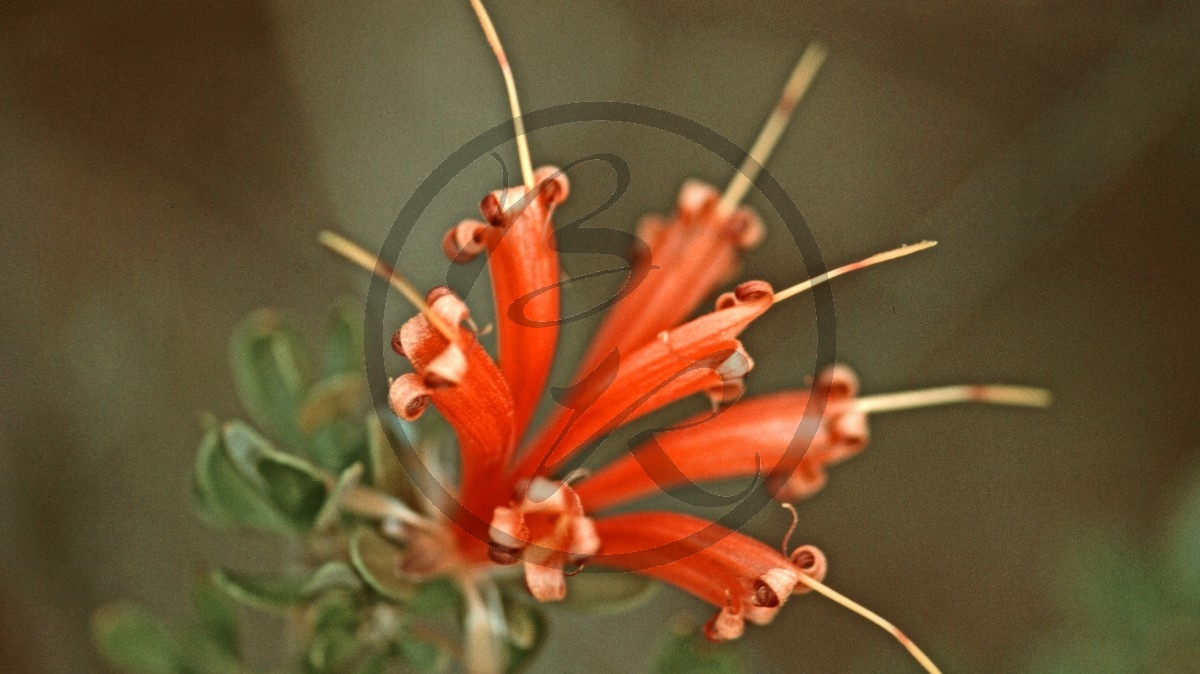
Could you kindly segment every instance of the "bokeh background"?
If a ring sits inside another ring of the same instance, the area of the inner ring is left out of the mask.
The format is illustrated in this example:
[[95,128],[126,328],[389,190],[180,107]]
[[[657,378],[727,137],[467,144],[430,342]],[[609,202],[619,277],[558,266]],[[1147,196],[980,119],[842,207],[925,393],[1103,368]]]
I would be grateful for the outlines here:
[[[959,407],[881,416],[865,455],[834,471],[829,489],[801,508],[800,538],[827,550],[831,584],[894,619],[952,671],[1008,672],[1033,670],[1048,644],[1088,642],[1065,588],[1081,544],[1114,533],[1153,563],[1175,507],[1197,474],[1200,260],[1200,11],[1191,3],[1160,0],[846,3],[740,2],[494,2],[490,9],[508,48],[526,109],[580,100],[619,100],[660,107],[701,122],[743,145],[749,144],[805,42],[820,37],[832,55],[769,167],[804,212],[829,265],[927,237],[942,242],[936,250],[836,282],[838,357],[860,371],[867,393],[957,382],[1010,382],[1049,386],[1057,397],[1049,411]],[[500,77],[467,3],[270,1],[8,0],[0,10],[0,199],[4,381],[0,398],[0,671],[101,672],[86,625],[96,605],[125,596],[176,622],[188,615],[186,586],[195,571],[213,564],[269,569],[281,553],[269,538],[211,533],[194,517],[187,494],[201,410],[237,416],[225,345],[232,328],[249,310],[268,305],[287,310],[317,333],[333,300],[364,297],[367,279],[317,246],[314,233],[330,227],[377,247],[409,194],[446,155],[508,115]],[[731,168],[680,139],[641,129],[590,124],[550,130],[531,139],[536,162],[561,164],[600,150],[628,159],[635,184],[602,224],[630,228],[639,213],[668,210],[685,176],[724,184]],[[757,671],[907,671],[913,667],[885,635],[833,605],[795,600],[770,629],[752,629],[742,644]],[[678,612],[708,615],[696,601],[670,590],[629,616],[554,616],[552,643],[537,671],[640,672],[653,652],[664,621]],[[800,385],[812,366],[812,307],[800,301],[761,320],[744,339],[757,362],[752,393]],[[446,269],[434,244],[500,180],[498,164],[487,157],[465,172],[428,212],[400,262],[419,285],[435,284]],[[802,279],[803,264],[777,215],[765,213],[771,236],[748,260],[746,275],[782,284]],[[584,166],[565,214],[583,214],[611,191],[611,176]],[[751,525],[771,542],[787,527],[785,513],[770,511]],[[591,326],[568,329],[561,362],[578,354]],[[583,257],[566,263],[573,273],[604,263]],[[265,629],[254,640],[266,660],[273,644]]]

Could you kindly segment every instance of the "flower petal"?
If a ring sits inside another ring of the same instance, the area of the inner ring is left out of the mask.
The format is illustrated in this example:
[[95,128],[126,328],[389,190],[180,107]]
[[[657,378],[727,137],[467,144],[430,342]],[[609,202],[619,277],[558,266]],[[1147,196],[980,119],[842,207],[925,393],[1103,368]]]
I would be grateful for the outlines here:
[[[627,357],[612,356],[568,392],[560,402],[562,409],[544,428],[525,452],[515,473],[519,477],[528,477],[538,472],[541,465],[550,470],[580,447],[594,441],[620,425],[690,394],[724,388],[728,377],[740,378],[753,363],[735,337],[751,322],[771,306],[772,292],[769,284],[760,281],[742,283],[734,292],[724,294],[718,301],[716,310],[663,333]],[[609,376],[598,375],[604,367],[610,370]]]
[[[422,314],[412,318],[402,326],[393,342],[412,364],[416,372],[396,379],[392,392],[393,408],[400,417],[410,412],[407,407],[395,408],[395,404],[412,400],[414,393],[424,393],[453,428],[459,441],[461,465],[460,499],[465,507],[485,522],[490,519],[500,488],[496,476],[504,469],[514,444],[513,403],[506,383],[499,370],[472,333],[459,325],[468,316],[465,304],[448,289],[439,288],[429,292],[428,301],[431,309],[458,333],[457,343],[450,343]],[[411,377],[420,377],[423,388],[418,388]]]
[[833,386],[847,383],[848,368],[839,365],[836,380],[831,381],[831,371],[823,371],[817,382],[827,393],[823,413],[821,400],[810,401],[809,391],[792,391],[741,400],[715,415],[698,415],[679,424],[676,430],[661,432],[633,451],[578,483],[575,488],[590,513],[683,484],[756,476],[760,471],[786,480],[777,496],[783,501],[809,497],[825,485],[825,467],[860,452],[867,439],[865,416],[854,409],[852,396],[857,390]]
[[520,203],[527,193],[523,186],[493,191],[483,199],[480,209],[488,225],[467,220],[447,233],[443,245],[444,251],[453,261],[466,262],[484,246],[488,251],[488,264],[495,304],[501,370],[513,397],[515,434],[522,435],[540,399],[555,353],[560,313],[560,270],[551,221],[552,209],[566,198],[568,187],[567,178],[552,167],[542,167],[535,176],[538,191],[528,203]]
[[389,405],[396,415],[407,421],[414,421],[418,419],[430,402],[432,390],[426,386],[423,380],[420,376],[410,373],[406,373],[395,379],[389,387]]
[[697,181],[690,181],[682,187],[675,214],[669,221],[653,216],[643,219],[638,228],[638,236],[649,246],[650,254],[634,261],[633,279],[646,273],[644,280],[624,298],[610,309],[581,365],[581,372],[590,371],[615,348],[623,355],[631,353],[659,333],[681,324],[719,284],[729,279],[740,267],[739,252],[756,245],[762,239],[763,229],[756,215],[748,209],[740,209],[731,214],[720,214],[717,210],[719,195],[715,188]]
[[791,594],[803,570],[775,549],[739,533],[698,518],[671,512],[650,512],[596,519],[597,530],[603,542],[600,553],[592,560],[595,564],[625,569],[668,582],[720,608],[719,612],[706,627],[706,635],[715,640],[735,638],[741,634],[743,621],[749,618],[756,622],[768,622]]

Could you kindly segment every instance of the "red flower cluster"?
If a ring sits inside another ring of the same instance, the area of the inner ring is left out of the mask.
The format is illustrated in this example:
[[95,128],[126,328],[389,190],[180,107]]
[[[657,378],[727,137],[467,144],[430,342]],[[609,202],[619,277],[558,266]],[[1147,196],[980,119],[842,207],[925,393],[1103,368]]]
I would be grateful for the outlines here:
[[[555,413],[517,450],[546,382],[558,336],[554,326],[559,318],[558,296],[536,292],[556,284],[559,276],[550,217],[568,193],[567,179],[554,169],[542,168],[533,191],[520,187],[490,193],[481,204],[484,221],[466,221],[448,231],[444,247],[449,258],[461,263],[486,250],[496,306],[500,364],[495,364],[469,327],[466,305],[446,287],[427,294],[428,311],[409,320],[394,336],[393,347],[411,362],[414,372],[396,377],[389,392],[392,408],[401,418],[414,421],[431,402],[457,432],[461,464],[456,549],[444,558],[475,565],[524,563],[527,587],[541,601],[561,600],[567,591],[564,568],[589,560],[663,579],[719,607],[706,632],[714,640],[740,636],[745,621],[768,623],[793,592],[809,590],[802,577],[819,582],[825,573],[824,555],[807,545],[788,555],[717,524],[666,511],[597,518],[596,513],[679,484],[757,475],[765,464],[787,479],[773,487],[784,501],[806,497],[824,486],[826,467],[860,452],[867,439],[866,415],[856,408],[857,379],[845,366],[834,366],[819,373],[812,390],[793,391],[740,400],[743,380],[754,364],[737,336],[775,303],[776,293],[764,281],[746,281],[718,297],[714,310],[685,321],[706,297],[738,271],[740,253],[763,238],[760,222],[747,208],[722,213],[716,189],[693,181],[684,186],[672,218],[646,218],[638,232],[649,248],[631,274],[645,280],[607,314],[576,381]],[[579,450],[638,417],[694,394],[708,394],[715,406],[735,401],[717,414],[693,419],[590,476],[568,484],[556,478],[556,469]],[[540,300],[526,304],[523,316],[506,309],[531,294]]]
[[[644,218],[630,276],[638,281],[608,312],[556,411],[531,434],[528,428],[545,387],[557,346],[561,285],[552,214],[570,193],[567,178],[554,167],[532,171],[511,70],[481,0],[471,1],[505,76],[525,185],[491,192],[481,203],[482,220],[466,220],[447,231],[442,249],[457,264],[486,253],[496,309],[499,364],[482,348],[463,301],[444,286],[428,293],[424,302],[398,276],[391,279],[422,311],[398,330],[391,344],[412,363],[413,372],[396,377],[390,388],[390,406],[401,419],[416,420],[431,403],[455,429],[461,461],[457,500],[444,526],[412,530],[402,570],[413,575],[457,574],[473,607],[482,606],[474,581],[499,565],[523,563],[527,588],[540,601],[560,600],[568,592],[567,567],[592,562],[661,579],[706,600],[718,609],[705,631],[714,641],[740,637],[746,623],[767,624],[791,595],[816,590],[888,629],[929,672],[938,670],[914,644],[886,621],[824,585],[826,557],[811,545],[780,551],[712,522],[668,511],[602,516],[610,508],[680,485],[767,474],[770,493],[785,502],[809,497],[825,485],[827,468],[860,452],[868,440],[867,413],[964,401],[1043,406],[1049,399],[1043,390],[1000,386],[960,386],[861,398],[855,374],[838,364],[817,372],[810,388],[741,399],[744,379],[755,364],[737,337],[776,303],[839,275],[928,248],[931,242],[882,253],[778,292],[764,281],[745,281],[719,296],[713,310],[690,319],[704,300],[739,272],[741,254],[763,240],[764,228],[752,210],[737,207],[826,56],[823,47],[811,44],[791,74],[779,101],[731,185],[723,194],[697,181],[684,184],[673,216]],[[559,476],[565,461],[621,426],[695,393],[709,396],[717,413],[692,418],[591,475],[576,479]],[[370,268],[369,255],[348,244],[330,244]],[[472,608],[467,632],[487,631],[485,614]],[[488,662],[487,648],[470,648],[469,661]]]

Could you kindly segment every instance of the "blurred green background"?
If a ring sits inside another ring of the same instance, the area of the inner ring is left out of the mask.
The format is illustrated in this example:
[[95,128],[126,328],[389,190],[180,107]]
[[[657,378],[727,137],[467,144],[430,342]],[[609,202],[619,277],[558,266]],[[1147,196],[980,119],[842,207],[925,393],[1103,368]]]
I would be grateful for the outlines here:
[[[1077,671],[1124,671],[1119,634],[1139,650],[1149,639],[1120,617],[1109,634],[1085,621],[1077,601],[1112,602],[1114,616],[1137,602],[1119,593],[1167,564],[1178,504],[1198,478],[1200,236],[1200,11],[1191,3],[1132,0],[993,3],[633,2],[494,2],[488,6],[507,46],[526,109],[582,100],[619,100],[670,109],[748,146],[805,42],[820,37],[832,55],[769,167],[804,212],[829,265],[926,237],[941,241],[937,250],[836,282],[838,357],[858,369],[867,393],[957,382],[1014,382],[1051,387],[1057,399],[1049,412],[965,406],[882,416],[866,454],[833,472],[829,489],[801,507],[800,539],[821,546],[830,558],[829,583],[896,621],[950,671],[1030,672],[1060,645],[1085,644],[1079,653],[1101,659]],[[85,625],[94,606],[127,597],[175,621],[185,619],[188,579],[211,563],[270,569],[281,553],[270,539],[207,532],[191,512],[188,490],[201,409],[237,416],[225,349],[231,329],[250,309],[285,308],[318,332],[334,299],[365,296],[366,278],[318,247],[314,233],[330,227],[377,247],[407,196],[440,161],[473,136],[508,117],[501,80],[467,3],[116,0],[104,3],[10,0],[0,9],[0,193],[4,383],[0,401],[0,671],[99,672]],[[629,228],[640,213],[668,210],[684,177],[725,183],[730,167],[680,139],[638,128],[584,124],[548,130],[531,138],[535,162],[562,164],[598,151],[616,152],[633,167],[633,187],[601,224]],[[770,629],[750,629],[742,645],[759,671],[910,671],[914,667],[888,637],[839,608],[808,598],[792,602]],[[681,611],[708,616],[699,603],[672,590],[631,615],[591,618],[557,614],[539,671],[639,672],[653,652],[665,619]],[[769,314],[744,337],[757,363],[751,393],[801,385],[812,366],[811,304]],[[482,193],[499,186],[499,168],[487,157],[465,172],[428,210],[400,263],[418,285],[429,286],[446,272],[436,246],[445,227],[474,214]],[[782,284],[802,279],[803,265],[778,216],[766,212],[769,239],[748,261],[746,275]],[[611,191],[611,176],[584,166],[564,214],[584,214]],[[1190,644],[1197,622],[1177,619],[1169,574],[1155,610]],[[771,511],[751,529],[772,544],[787,525],[785,513]],[[580,354],[591,323],[567,329],[560,365]],[[254,639],[265,661],[274,646],[267,624]],[[572,274],[604,261],[568,260]],[[485,286],[470,297],[483,313]]]

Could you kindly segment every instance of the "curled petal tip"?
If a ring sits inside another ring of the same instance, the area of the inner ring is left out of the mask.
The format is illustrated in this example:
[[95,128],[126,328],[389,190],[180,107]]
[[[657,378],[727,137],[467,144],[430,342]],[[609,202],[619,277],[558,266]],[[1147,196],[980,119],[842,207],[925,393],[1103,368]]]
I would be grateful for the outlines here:
[[394,333],[391,340],[391,347],[395,353],[401,356],[405,356],[405,352],[402,339],[401,329],[397,329]]
[[769,625],[780,611],[780,607],[769,607],[750,605],[745,612],[745,620],[753,624],[761,626]]
[[417,375],[409,373],[402,375],[394,380],[389,389],[389,405],[395,414],[406,421],[414,421],[418,419],[430,402],[432,392]]
[[772,288],[770,284],[764,281],[758,280],[751,280],[742,283],[737,286],[734,291],[735,298],[740,302],[750,302],[765,298],[769,298],[772,294]]
[[506,213],[499,196],[494,192],[490,192],[480,201],[480,214],[489,225],[496,227],[503,227],[511,223],[511,217]]
[[447,258],[456,263],[464,264],[472,260],[485,249],[483,237],[487,227],[484,223],[474,220],[465,220],[446,232],[442,243],[443,251]]
[[736,245],[742,251],[750,250],[760,245],[766,234],[766,230],[761,220],[753,210],[746,208],[740,208],[729,217],[726,226]]
[[773,297],[773,290],[771,285],[765,281],[759,280],[750,280],[739,284],[733,291],[724,293],[718,297],[714,308],[719,311],[729,309],[741,305],[752,305],[757,303],[764,302],[769,306]]
[[[788,558],[800,573],[819,582],[824,581],[828,568],[828,562],[823,552],[814,546],[810,545],[802,545],[793,550]],[[804,593],[812,590],[807,585],[795,584],[792,589],[792,593]]]
[[823,489],[828,479],[825,469],[817,462],[802,462],[796,470],[778,489],[775,495],[776,500],[786,503],[808,499]]
[[757,606],[771,608],[779,606],[791,595],[799,580],[797,570],[783,567],[770,570],[760,576],[755,582],[752,602]]
[[525,493],[518,495],[513,506],[496,508],[492,519],[490,537],[492,559],[502,564],[522,553],[526,584],[531,594],[540,601],[558,601],[566,595],[564,566],[568,563],[580,564],[599,552],[600,538],[593,520],[585,515],[580,501],[573,488],[564,483],[537,477],[529,482]]
[[835,363],[824,368],[818,373],[814,383],[815,388],[823,392],[831,399],[846,399],[857,395],[859,388],[859,380],[853,369],[848,366],[839,363]]
[[830,428],[833,441],[839,446],[839,457],[852,455],[862,450],[866,445],[869,438],[869,427],[865,413],[854,410],[849,410],[836,417]]
[[570,185],[567,176],[558,167],[550,166],[539,167],[535,174],[535,183],[542,186],[538,196],[542,201],[552,206],[563,203],[569,195]]

